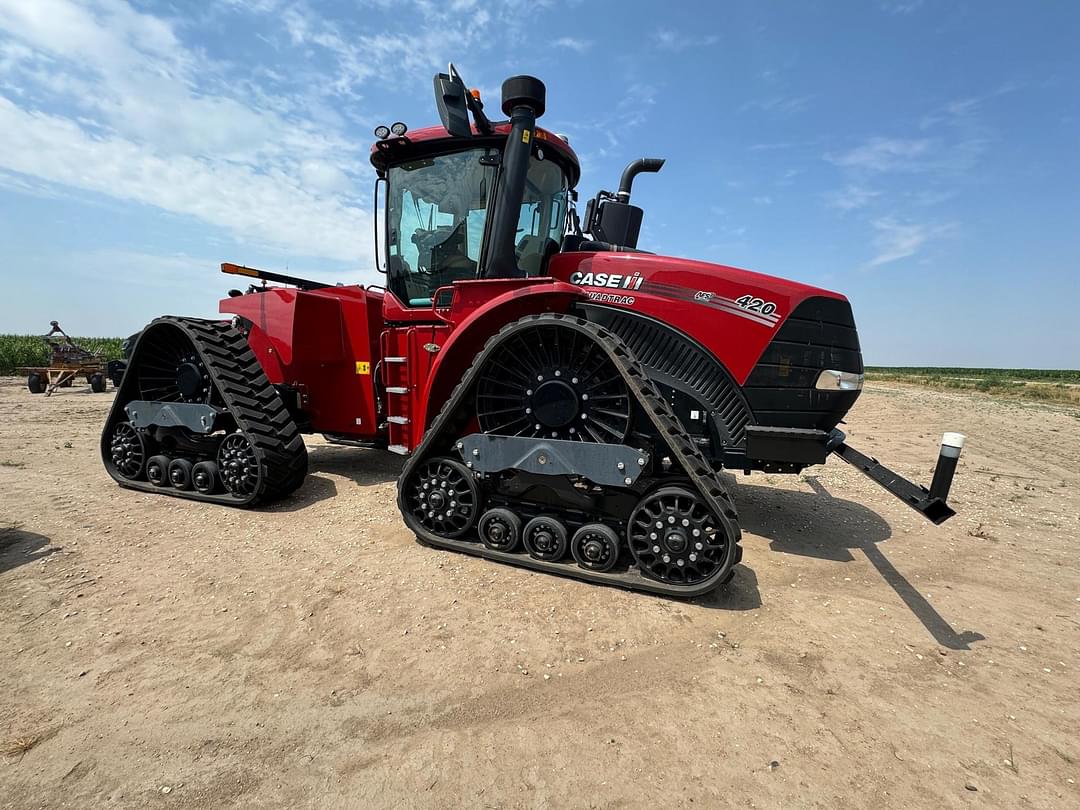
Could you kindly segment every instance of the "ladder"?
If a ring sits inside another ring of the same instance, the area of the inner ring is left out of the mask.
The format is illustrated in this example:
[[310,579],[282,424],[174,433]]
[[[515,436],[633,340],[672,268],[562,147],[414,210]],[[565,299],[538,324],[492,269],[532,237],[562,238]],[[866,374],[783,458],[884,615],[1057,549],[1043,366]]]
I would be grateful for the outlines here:
[[409,455],[411,446],[411,394],[414,383],[409,362],[410,329],[392,328],[383,331],[380,340],[382,351],[382,380],[386,394],[388,433],[388,450],[401,455]]

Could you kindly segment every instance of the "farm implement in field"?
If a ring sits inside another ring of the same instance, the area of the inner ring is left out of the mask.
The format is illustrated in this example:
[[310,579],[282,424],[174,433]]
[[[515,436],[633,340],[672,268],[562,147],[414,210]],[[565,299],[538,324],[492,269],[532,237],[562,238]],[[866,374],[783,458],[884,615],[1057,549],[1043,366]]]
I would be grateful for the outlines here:
[[109,363],[103,355],[91,352],[81,347],[64,332],[57,321],[52,321],[50,331],[41,337],[48,348],[50,356],[47,366],[19,367],[18,373],[27,375],[27,387],[30,393],[50,396],[59,388],[70,387],[78,377],[84,377],[92,392],[99,393],[106,391]]

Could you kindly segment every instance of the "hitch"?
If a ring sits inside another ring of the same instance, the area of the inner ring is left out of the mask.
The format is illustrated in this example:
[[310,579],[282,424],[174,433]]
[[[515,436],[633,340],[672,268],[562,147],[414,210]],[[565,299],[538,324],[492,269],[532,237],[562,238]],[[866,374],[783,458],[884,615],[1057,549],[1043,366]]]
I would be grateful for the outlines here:
[[865,455],[846,444],[842,433],[834,430],[834,436],[830,444],[834,453],[938,526],[955,515],[955,511],[946,503],[965,438],[962,433],[944,433],[934,475],[929,489],[908,480],[883,465],[873,458]]

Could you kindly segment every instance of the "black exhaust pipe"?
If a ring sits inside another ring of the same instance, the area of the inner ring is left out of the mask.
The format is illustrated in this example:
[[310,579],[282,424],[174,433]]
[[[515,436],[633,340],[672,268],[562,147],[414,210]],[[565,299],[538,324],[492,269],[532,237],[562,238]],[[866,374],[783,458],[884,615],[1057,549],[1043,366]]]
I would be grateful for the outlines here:
[[509,116],[511,127],[504,150],[499,184],[494,202],[487,261],[483,276],[487,278],[512,278],[524,275],[517,264],[515,239],[524,193],[524,187],[532,150],[533,133],[537,120],[545,111],[546,89],[542,81],[530,76],[517,76],[506,79],[502,86],[502,111]]
[[642,158],[630,163],[624,170],[621,176],[619,188],[616,196],[619,202],[626,203],[630,200],[633,181],[637,175],[643,172],[654,173],[659,172],[665,163],[665,159],[647,158]]

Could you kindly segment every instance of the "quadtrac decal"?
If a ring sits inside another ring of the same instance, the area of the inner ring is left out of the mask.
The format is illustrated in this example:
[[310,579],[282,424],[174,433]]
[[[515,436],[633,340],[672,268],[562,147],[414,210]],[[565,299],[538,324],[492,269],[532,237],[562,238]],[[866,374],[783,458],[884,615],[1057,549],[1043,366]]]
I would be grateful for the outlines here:
[[613,273],[584,273],[577,271],[570,276],[571,283],[587,287],[599,287],[612,290],[612,292],[604,292],[596,290],[587,290],[586,295],[590,301],[620,305],[630,306],[634,305],[636,300],[634,296],[620,293],[619,290],[634,291],[641,287],[643,280],[639,272],[629,275]]

